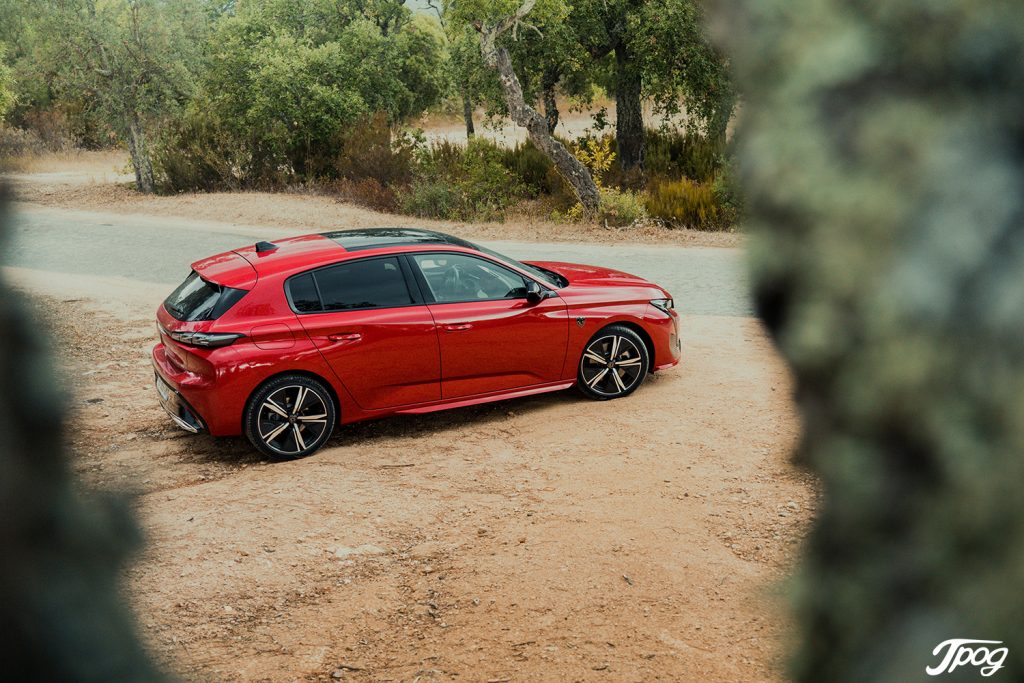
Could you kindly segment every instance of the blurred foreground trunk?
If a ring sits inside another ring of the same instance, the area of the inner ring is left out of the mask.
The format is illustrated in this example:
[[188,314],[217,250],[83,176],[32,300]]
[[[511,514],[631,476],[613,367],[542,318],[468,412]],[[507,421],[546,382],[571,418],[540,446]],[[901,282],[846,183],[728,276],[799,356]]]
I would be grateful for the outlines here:
[[[64,449],[65,398],[57,387],[50,357],[41,341],[38,321],[30,320],[21,297],[0,281],[0,428],[5,436],[0,444],[0,619],[4,633],[0,641],[0,675],[7,681],[60,681],[64,683],[156,682],[162,679],[137,640],[132,619],[119,593],[120,568],[128,551],[139,539],[127,507],[113,501],[85,500],[75,487]],[[0,240],[6,241],[7,198],[0,186]]]
[[[990,0],[949,0],[940,4],[907,0],[718,0],[721,41],[730,48],[745,101],[739,140],[749,211],[751,269],[757,309],[795,373],[804,430],[797,457],[822,479],[824,500],[805,550],[796,588],[799,649],[792,666],[797,680],[809,683],[927,681],[926,666],[943,680],[1022,680],[1024,670],[1024,410],[1024,86],[1024,24],[1019,3]],[[976,660],[951,672],[943,661],[950,648]],[[1001,641],[961,650],[950,638]]]

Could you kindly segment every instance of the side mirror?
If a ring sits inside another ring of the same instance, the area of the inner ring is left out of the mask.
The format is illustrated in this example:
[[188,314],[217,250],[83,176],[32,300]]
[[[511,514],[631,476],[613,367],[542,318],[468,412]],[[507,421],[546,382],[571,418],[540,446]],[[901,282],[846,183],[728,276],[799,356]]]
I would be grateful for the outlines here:
[[536,304],[546,298],[545,293],[537,282],[529,280],[526,287],[526,298],[529,303]]

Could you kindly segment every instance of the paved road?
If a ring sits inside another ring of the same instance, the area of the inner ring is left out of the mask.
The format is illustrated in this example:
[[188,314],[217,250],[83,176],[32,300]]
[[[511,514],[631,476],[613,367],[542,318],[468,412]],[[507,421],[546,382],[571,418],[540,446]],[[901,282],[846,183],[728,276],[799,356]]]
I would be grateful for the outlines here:
[[[117,276],[145,283],[168,285],[168,291],[183,279],[193,261],[261,239],[272,239],[288,232],[264,227],[235,226],[159,217],[142,217],[31,207],[16,214],[13,234],[3,259],[6,265],[67,274]],[[637,245],[629,246],[565,243],[526,243],[492,240],[485,245],[515,258],[591,263],[621,269],[657,282],[673,293],[680,311],[685,314],[741,316],[751,315],[741,251],[733,249]]]

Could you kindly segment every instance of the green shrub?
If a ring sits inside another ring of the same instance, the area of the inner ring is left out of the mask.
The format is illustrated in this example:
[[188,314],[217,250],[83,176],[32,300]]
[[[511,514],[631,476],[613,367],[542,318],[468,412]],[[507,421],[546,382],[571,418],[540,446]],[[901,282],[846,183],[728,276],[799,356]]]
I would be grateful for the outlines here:
[[284,183],[284,178],[254,171],[254,166],[263,165],[256,162],[258,145],[249,150],[244,149],[231,131],[224,127],[213,110],[198,100],[190,106],[177,121],[172,123],[153,147],[153,162],[160,190],[169,193],[192,191],[208,191],[256,186],[275,186]]
[[647,213],[652,217],[661,219],[676,227],[687,227],[699,230],[717,230],[729,227],[729,217],[720,204],[716,194],[713,182],[698,182],[685,178],[675,181],[659,182],[649,189],[646,204]]
[[711,180],[719,171],[725,158],[725,142],[705,137],[696,133],[671,130],[648,129],[645,138],[645,166],[650,178],[690,178],[702,182]]
[[402,191],[399,197],[399,208],[402,213],[425,218],[438,218],[455,219],[459,218],[459,204],[456,190],[447,182],[442,180],[423,178],[413,182],[410,187]]
[[598,216],[598,220],[606,226],[617,227],[629,226],[642,221],[648,217],[643,198],[641,194],[628,190],[620,190],[613,188],[601,188],[600,193],[600,206]]
[[333,185],[333,190],[341,199],[376,211],[387,212],[394,212],[399,206],[397,194],[393,188],[384,185],[376,179],[368,177],[356,180],[352,180],[345,178],[338,179]]
[[372,179],[385,188],[405,186],[412,181],[416,140],[410,135],[400,134],[394,138],[385,113],[379,112],[373,116],[360,120],[340,136],[339,145],[340,151],[334,164],[334,170],[340,178],[351,181]]
[[[555,169],[553,162],[530,141],[528,140],[503,151],[502,160],[507,169],[520,179],[526,191],[531,198],[535,198],[543,194],[553,194],[561,189],[551,184],[552,177],[549,172]],[[561,181],[561,176],[556,172],[554,177]]]
[[416,216],[457,220],[500,220],[511,203],[528,195],[524,185],[503,163],[504,151],[493,142],[477,138],[464,147],[444,140],[421,151],[415,180],[408,189],[400,193],[399,202],[402,211]]

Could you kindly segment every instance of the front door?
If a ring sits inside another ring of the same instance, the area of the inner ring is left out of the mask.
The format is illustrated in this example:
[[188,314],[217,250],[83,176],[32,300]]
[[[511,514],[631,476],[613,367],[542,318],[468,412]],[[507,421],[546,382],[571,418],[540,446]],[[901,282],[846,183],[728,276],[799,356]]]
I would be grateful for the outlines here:
[[411,261],[420,271],[432,300],[428,305],[437,326],[441,353],[443,399],[448,399],[526,387],[558,381],[563,367],[568,338],[568,321],[565,303],[556,296],[534,303],[526,299],[526,279],[518,273],[487,259],[460,253],[431,252],[412,255]]
[[411,293],[399,257],[378,257],[345,262],[290,278],[287,287],[289,297],[303,327],[355,401],[364,409],[381,409],[440,400],[440,355],[435,325],[428,308]]

